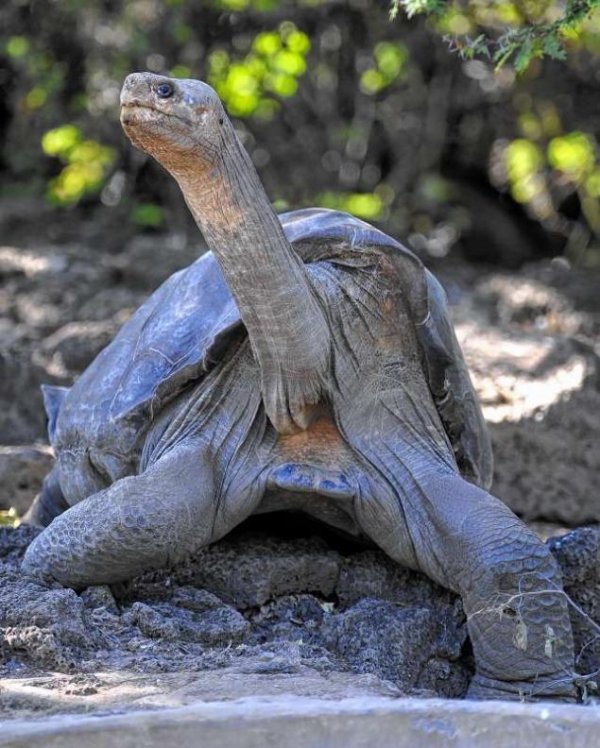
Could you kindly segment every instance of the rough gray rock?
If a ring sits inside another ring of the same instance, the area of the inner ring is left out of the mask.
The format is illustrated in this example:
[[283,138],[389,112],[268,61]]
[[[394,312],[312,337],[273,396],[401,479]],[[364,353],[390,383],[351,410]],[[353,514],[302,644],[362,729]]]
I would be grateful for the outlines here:
[[[88,673],[126,670],[141,673],[189,672],[233,668],[239,677],[277,676],[300,677],[308,671],[330,677],[343,671],[388,682],[401,693],[458,697],[464,694],[473,670],[461,600],[420,574],[397,566],[380,551],[344,548],[343,555],[322,538],[279,539],[255,532],[242,532],[218,543],[173,571],[148,574],[124,585],[89,587],[79,594],[61,587],[49,587],[18,572],[19,560],[37,530],[25,526],[0,529],[0,676],[23,677],[51,671]],[[566,590],[575,604],[571,610],[582,690],[593,694],[593,687],[585,676],[600,667],[600,648],[596,640],[600,615],[600,527],[586,527],[547,542],[562,568]],[[202,589],[195,583],[204,573]]]
[[25,658],[40,667],[69,671],[73,669],[78,658],[78,652],[82,647],[99,646],[102,640],[102,634],[89,628],[84,617],[84,604],[74,591],[58,587],[50,588],[22,575],[18,571],[4,570],[0,587],[0,644],[4,660]]
[[250,627],[242,615],[214,595],[204,590],[182,587],[175,590],[169,602],[148,604],[140,602],[134,602],[126,616],[126,620],[136,625],[144,635],[153,638],[187,642],[195,642],[211,646],[226,646],[241,642]]
[[132,669],[138,672],[196,671],[234,666],[249,674],[301,673],[307,668],[320,673],[352,672],[390,681],[401,692],[461,696],[466,688],[471,670],[469,657],[460,659],[466,636],[465,620],[459,600],[418,574],[396,568],[381,552],[354,550],[342,554],[332,549],[324,539],[313,537],[282,540],[259,533],[241,534],[218,543],[171,572],[149,573],[124,585],[90,587],[78,594],[59,588],[49,588],[17,571],[18,560],[36,532],[24,527],[0,532],[0,625],[4,634],[3,674],[16,672],[21,676],[47,668],[69,673],[75,661],[79,672]]
[[578,528],[564,536],[550,539],[547,544],[559,563],[563,574],[564,588],[571,601],[570,611],[575,643],[576,663],[576,670],[584,676],[595,673],[600,667],[600,525]]
[[0,446],[0,509],[14,508],[20,517],[29,507],[33,496],[40,490],[43,480],[54,464],[54,459],[49,447],[33,445],[29,446]]
[[335,590],[341,605],[347,607],[365,597],[375,598],[406,605],[415,604],[452,604],[456,598],[454,594],[436,584],[423,574],[405,568],[395,563],[382,552],[375,550],[366,550],[349,556],[341,567]]
[[342,557],[317,538],[302,539],[292,542],[280,541],[276,542],[262,537],[255,539],[247,538],[244,543],[244,553],[240,555],[240,541],[226,539],[215,545],[198,553],[190,564],[186,565],[176,572],[175,578],[178,583],[187,583],[210,590],[224,600],[241,608],[260,606],[272,598],[294,593],[311,592],[327,597],[333,593],[340,571]]
[[[438,656],[449,664],[447,646],[450,640],[455,660],[460,656],[460,645],[466,637],[466,626],[455,619],[453,628],[442,627],[435,608],[405,607],[385,601],[365,597],[343,613],[328,618],[323,626],[323,636],[326,647],[347,661],[357,673],[376,673],[381,677],[396,682],[400,682],[409,690],[421,687],[421,676],[424,675],[427,686],[437,693],[436,675],[426,673],[431,660]],[[461,672],[457,672],[443,690],[447,696],[461,696],[468,686],[469,674],[466,668]],[[439,672],[448,678],[449,667],[447,673]],[[450,615],[444,623],[452,621]]]

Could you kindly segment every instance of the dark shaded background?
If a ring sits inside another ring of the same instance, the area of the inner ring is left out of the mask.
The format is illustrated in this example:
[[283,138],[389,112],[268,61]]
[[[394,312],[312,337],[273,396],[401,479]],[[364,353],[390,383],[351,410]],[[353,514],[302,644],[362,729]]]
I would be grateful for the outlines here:
[[[317,0],[291,3],[274,0],[210,0],[206,2],[79,0],[37,1],[7,0],[0,11],[0,206],[0,228],[6,236],[34,231],[58,241],[77,233],[79,220],[85,220],[90,241],[106,251],[117,251],[125,239],[144,230],[194,236],[195,230],[176,188],[158,166],[131,148],[118,123],[118,93],[126,73],[143,69],[209,80],[223,96],[277,208],[317,204],[347,209],[401,237],[424,257],[458,256],[513,267],[531,259],[562,254],[575,264],[594,265],[600,263],[600,172],[596,139],[600,122],[600,19],[598,13],[569,41],[567,61],[536,61],[518,78],[509,65],[496,74],[485,60],[461,61],[442,39],[443,32],[462,27],[477,33],[476,14],[454,10],[438,21],[389,21],[388,2]],[[523,3],[500,3],[518,19],[524,19]],[[490,25],[500,21],[491,12],[486,17]]]

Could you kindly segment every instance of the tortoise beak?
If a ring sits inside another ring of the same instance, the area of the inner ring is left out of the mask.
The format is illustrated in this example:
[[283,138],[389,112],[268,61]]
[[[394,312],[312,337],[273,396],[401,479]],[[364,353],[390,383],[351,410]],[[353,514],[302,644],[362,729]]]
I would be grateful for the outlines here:
[[137,106],[147,104],[150,98],[151,92],[151,88],[149,78],[149,74],[139,73],[134,73],[127,76],[123,84],[120,95],[120,103],[121,107],[130,106]]

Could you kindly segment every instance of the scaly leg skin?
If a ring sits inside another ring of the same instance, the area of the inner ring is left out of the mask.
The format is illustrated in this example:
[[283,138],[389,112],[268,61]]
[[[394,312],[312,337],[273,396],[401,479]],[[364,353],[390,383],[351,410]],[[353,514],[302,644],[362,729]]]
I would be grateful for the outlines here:
[[221,537],[251,513],[256,498],[253,494],[237,504],[228,516],[216,500],[214,475],[210,453],[199,441],[176,446],[140,475],[119,480],[106,489],[80,502],[56,518],[33,542],[28,549],[22,565],[23,571],[75,588],[121,581],[147,570],[163,568],[182,560],[197,549]]
[[403,513],[396,512],[397,517],[406,516],[406,524],[400,523],[395,541],[388,527],[376,527],[373,512],[367,515],[369,527],[363,527],[386,552],[401,563],[418,568],[437,582],[461,595],[468,621],[468,628],[474,651],[476,672],[467,694],[470,699],[537,699],[554,698],[571,701],[575,699],[573,642],[567,602],[557,564],[543,543],[500,501],[454,474],[415,478],[415,495],[402,502]]

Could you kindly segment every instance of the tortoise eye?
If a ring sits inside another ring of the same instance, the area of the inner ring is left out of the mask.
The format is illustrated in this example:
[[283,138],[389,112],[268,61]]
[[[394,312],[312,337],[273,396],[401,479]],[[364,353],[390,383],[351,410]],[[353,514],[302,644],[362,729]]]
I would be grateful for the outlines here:
[[161,83],[156,89],[156,93],[158,97],[164,99],[168,98],[172,96],[174,92],[174,87],[169,83]]

